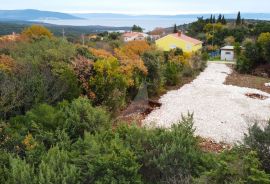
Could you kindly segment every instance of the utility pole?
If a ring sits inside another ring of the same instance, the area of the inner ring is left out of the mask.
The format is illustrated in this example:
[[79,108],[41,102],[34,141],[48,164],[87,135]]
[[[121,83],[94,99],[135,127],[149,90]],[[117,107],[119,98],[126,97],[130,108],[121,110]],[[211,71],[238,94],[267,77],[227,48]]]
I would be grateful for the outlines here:
[[80,36],[82,36],[82,43],[84,47],[85,44],[85,34],[84,33]]
[[214,24],[212,24],[212,29],[213,27],[212,34],[212,47],[213,49],[214,41]]
[[65,31],[63,27],[62,34],[63,39],[65,39]]

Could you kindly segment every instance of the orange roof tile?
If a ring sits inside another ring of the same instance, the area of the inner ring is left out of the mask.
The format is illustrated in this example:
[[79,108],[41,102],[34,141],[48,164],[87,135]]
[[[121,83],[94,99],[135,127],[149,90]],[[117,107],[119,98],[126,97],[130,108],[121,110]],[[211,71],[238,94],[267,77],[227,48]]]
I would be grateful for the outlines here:
[[123,34],[123,37],[132,37],[137,36],[140,34],[137,32],[127,32]]
[[202,41],[192,38],[182,33],[181,34],[177,33],[173,33],[175,34],[170,34],[173,36],[177,38],[185,41],[190,42],[196,45],[199,44],[204,43]]

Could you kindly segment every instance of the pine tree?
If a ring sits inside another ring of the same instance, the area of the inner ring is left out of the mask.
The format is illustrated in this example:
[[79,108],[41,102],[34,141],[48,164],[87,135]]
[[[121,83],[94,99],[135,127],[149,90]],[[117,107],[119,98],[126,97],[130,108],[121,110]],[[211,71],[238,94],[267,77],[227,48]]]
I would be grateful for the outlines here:
[[39,166],[39,171],[38,180],[40,184],[55,183],[59,183],[72,184],[77,182],[79,178],[79,171],[74,164],[71,163],[70,158],[68,152],[64,150],[60,150],[58,146],[51,148],[42,160],[40,165]]
[[217,23],[222,23],[222,15],[220,13],[218,17]]
[[177,25],[175,23],[173,33],[178,33]]
[[20,158],[12,158],[11,156],[10,161],[10,165],[11,167],[9,173],[9,177],[7,181],[7,183],[12,184],[33,184],[35,183],[35,179],[34,170],[29,164],[27,164],[25,160],[21,160]]
[[213,19],[213,23],[215,24],[216,23],[216,19],[214,14]]
[[210,23],[213,23],[213,15],[211,13],[210,19]]
[[241,20],[241,15],[240,10],[237,15],[236,24],[236,25],[240,25],[242,21]]
[[223,25],[227,24],[227,22],[223,14],[221,21],[221,22]]

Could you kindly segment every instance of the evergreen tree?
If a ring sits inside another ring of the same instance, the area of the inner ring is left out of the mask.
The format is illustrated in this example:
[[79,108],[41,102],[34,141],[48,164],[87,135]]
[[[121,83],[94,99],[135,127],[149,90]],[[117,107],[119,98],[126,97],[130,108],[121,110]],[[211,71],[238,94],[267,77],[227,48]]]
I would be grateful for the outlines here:
[[72,165],[69,155],[67,151],[62,150],[61,151],[57,145],[56,147],[52,148],[48,151],[47,155],[44,156],[40,165],[39,166],[39,171],[38,180],[40,184],[54,183],[65,184],[71,184],[78,183],[79,175],[79,171],[73,163]]
[[223,25],[227,24],[227,22],[223,14],[221,21],[221,22]]
[[218,17],[217,23],[222,23],[222,15],[220,13]]
[[213,23],[213,15],[211,13],[210,19],[210,23]]
[[214,14],[213,19],[212,23],[213,22],[214,25],[216,23],[216,19]]
[[175,23],[173,33],[178,33],[177,25]]
[[134,25],[133,26],[131,30],[131,31],[136,32],[143,32],[143,30],[140,26]]
[[12,158],[11,156],[10,161],[10,167],[11,165],[8,181],[7,179],[6,183],[11,184],[34,184],[35,182],[34,171],[32,167],[28,164],[27,164],[25,160],[21,160],[20,158]]
[[236,24],[236,25],[240,25],[242,21],[241,20],[241,15],[240,10],[237,15]]

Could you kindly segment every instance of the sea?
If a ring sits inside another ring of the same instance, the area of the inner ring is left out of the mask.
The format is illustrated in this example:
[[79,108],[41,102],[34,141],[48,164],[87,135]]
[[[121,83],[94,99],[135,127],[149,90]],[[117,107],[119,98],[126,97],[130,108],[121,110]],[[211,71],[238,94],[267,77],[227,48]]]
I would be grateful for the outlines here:
[[181,18],[177,19],[169,18],[158,18],[160,19],[154,18],[96,18],[94,19],[74,20],[49,20],[51,19],[42,20],[42,22],[47,23],[59,25],[83,26],[91,26],[96,25],[103,26],[124,27],[130,27],[134,25],[138,25],[143,28],[144,28],[144,31],[149,31],[154,29],[158,27],[162,27],[164,28],[169,27],[173,27],[174,23],[175,24],[179,25],[186,24],[193,22],[197,20],[197,18]]

